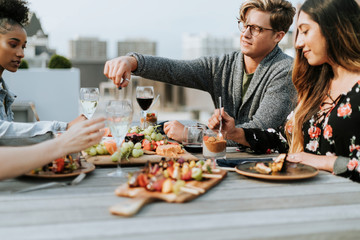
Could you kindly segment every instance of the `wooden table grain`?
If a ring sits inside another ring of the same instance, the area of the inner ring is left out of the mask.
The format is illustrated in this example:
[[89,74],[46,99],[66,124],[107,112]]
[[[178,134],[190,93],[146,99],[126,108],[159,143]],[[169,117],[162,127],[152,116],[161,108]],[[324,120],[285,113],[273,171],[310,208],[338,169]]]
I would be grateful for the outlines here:
[[[360,184],[322,171],[312,179],[283,182],[268,181],[250,178],[232,172],[218,185],[205,194],[190,202],[182,204],[159,202],[152,203],[144,207],[136,216],[129,218],[114,216],[109,213],[108,208],[113,205],[129,199],[115,196],[114,189],[122,183],[119,179],[106,176],[113,168],[99,168],[87,175],[86,179],[77,186],[53,188],[24,193],[13,193],[13,191],[49,181],[24,177],[0,181],[0,240],[17,239],[47,239],[84,239],[89,240],[102,239],[220,239],[359,239],[360,229]],[[228,153],[232,157],[247,155],[243,153]],[[137,167],[125,168],[125,171],[136,171]]]

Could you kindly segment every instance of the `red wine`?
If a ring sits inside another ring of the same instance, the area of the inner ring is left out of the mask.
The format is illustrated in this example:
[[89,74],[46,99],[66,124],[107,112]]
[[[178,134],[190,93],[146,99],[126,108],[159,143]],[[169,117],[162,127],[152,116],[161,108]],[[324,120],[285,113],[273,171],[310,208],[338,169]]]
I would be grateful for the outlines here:
[[136,98],[138,103],[143,110],[147,110],[150,106],[153,100],[153,96],[152,98]]
[[193,153],[201,153],[202,151],[202,146],[199,144],[183,144],[186,151]]

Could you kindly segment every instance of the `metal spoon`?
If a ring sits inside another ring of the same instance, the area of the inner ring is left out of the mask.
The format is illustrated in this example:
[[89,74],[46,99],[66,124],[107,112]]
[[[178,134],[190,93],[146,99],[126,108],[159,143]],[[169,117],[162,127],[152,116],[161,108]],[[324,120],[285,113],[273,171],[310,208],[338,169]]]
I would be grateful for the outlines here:
[[222,139],[223,137],[222,132],[221,134],[222,126],[222,114],[221,110],[222,106],[222,100],[220,95],[219,97],[219,112],[220,110],[219,119],[219,123],[220,121],[219,126],[219,131],[218,135],[219,139]]

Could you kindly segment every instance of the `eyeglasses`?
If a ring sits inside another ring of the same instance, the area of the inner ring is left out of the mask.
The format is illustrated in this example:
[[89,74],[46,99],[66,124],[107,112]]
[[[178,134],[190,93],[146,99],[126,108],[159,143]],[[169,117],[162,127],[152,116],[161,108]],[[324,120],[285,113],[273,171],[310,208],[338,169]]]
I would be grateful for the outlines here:
[[269,30],[274,31],[273,29],[266,28],[255,25],[249,25],[244,23],[240,21],[238,21],[238,26],[239,30],[243,33],[249,28],[250,30],[250,34],[253,36],[258,36],[261,32],[265,30]]

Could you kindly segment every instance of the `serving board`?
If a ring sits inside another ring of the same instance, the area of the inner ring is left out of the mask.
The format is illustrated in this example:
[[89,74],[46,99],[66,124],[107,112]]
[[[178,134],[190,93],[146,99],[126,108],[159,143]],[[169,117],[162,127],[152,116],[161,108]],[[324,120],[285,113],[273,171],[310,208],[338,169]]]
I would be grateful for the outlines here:
[[168,193],[168,194],[157,192],[151,192],[142,187],[130,188],[128,184],[124,184],[118,187],[115,191],[115,195],[122,197],[128,197],[133,198],[129,201],[123,202],[113,206],[109,209],[111,213],[115,215],[126,216],[133,216],[145,205],[156,200],[160,200],[165,201],[171,203],[183,203],[191,200],[203,194],[210,189],[223,180],[227,174],[227,171],[218,169],[220,170],[212,175],[216,175],[220,178],[205,178],[201,181],[187,181],[185,187],[190,189],[192,188],[202,190],[195,194],[190,193],[182,191],[177,195],[173,193]]
[[[123,166],[130,165],[140,165],[144,164],[148,161],[152,163],[157,163],[165,156],[162,156],[154,154],[148,155],[150,154],[145,154],[137,158],[131,157],[129,157],[129,161],[124,159],[119,163]],[[96,166],[116,166],[118,162],[114,162],[109,158],[112,156],[108,155],[101,155],[91,156],[83,152],[83,156],[84,156],[86,161],[95,165]],[[198,158],[188,152],[184,150],[184,153],[177,156],[181,157],[185,158],[183,159],[189,161],[194,160],[198,160]],[[170,157],[164,157],[168,159]]]

